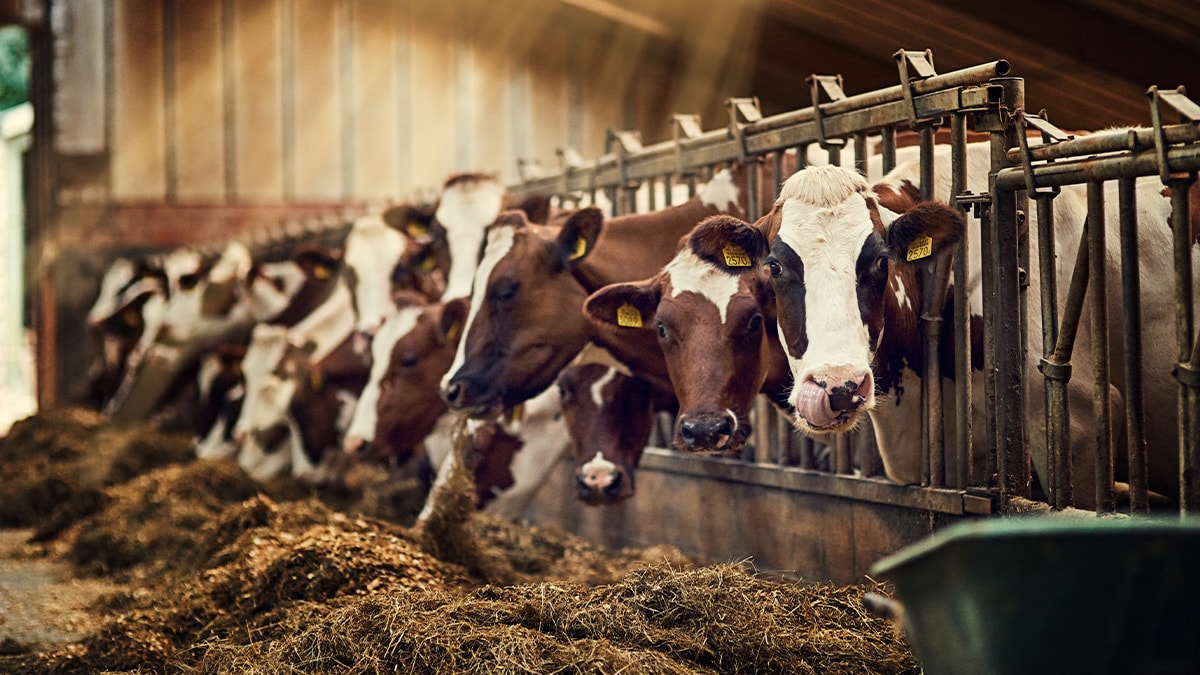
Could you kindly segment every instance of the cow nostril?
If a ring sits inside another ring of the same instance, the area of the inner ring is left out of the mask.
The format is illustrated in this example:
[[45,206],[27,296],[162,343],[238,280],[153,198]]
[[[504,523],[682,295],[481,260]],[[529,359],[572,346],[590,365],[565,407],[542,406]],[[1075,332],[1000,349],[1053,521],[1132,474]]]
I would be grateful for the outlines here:
[[462,386],[456,381],[451,381],[442,390],[443,397],[449,404],[453,405],[457,403],[462,393]]
[[829,406],[834,411],[853,411],[862,406],[866,399],[863,390],[871,376],[869,374],[859,381],[845,380],[840,384],[827,388]]
[[611,476],[611,482],[604,489],[605,493],[611,496],[617,493],[621,489],[622,479],[622,473],[618,471],[614,471]]

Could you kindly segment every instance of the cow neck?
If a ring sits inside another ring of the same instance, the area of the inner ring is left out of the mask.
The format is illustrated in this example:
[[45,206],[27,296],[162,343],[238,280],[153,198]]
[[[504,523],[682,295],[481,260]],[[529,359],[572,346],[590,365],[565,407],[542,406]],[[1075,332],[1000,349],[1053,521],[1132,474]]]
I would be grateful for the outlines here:
[[332,289],[323,302],[318,305],[303,319],[289,329],[289,336],[295,341],[302,344],[309,341],[315,343],[311,358],[314,363],[319,363],[352,334],[356,319],[353,307],[353,299],[349,288],[341,276],[337,274]]
[[678,206],[643,214],[632,214],[606,219],[593,251],[573,270],[575,276],[587,292],[591,293],[608,284],[646,279],[658,273],[676,254],[681,238],[685,236],[704,218],[719,212],[716,207],[706,204],[697,196]]
[[310,275],[300,287],[284,309],[273,319],[269,323],[291,327],[296,326],[307,318],[319,307],[329,300],[330,298],[344,282],[340,273],[324,279],[318,279]]
[[894,264],[888,269],[887,292],[883,293],[884,303],[883,334],[872,365],[878,393],[894,393],[900,384],[903,370],[908,369],[914,371],[919,377],[924,371],[923,345],[919,328],[919,319],[922,288],[921,275],[916,269],[908,266]]

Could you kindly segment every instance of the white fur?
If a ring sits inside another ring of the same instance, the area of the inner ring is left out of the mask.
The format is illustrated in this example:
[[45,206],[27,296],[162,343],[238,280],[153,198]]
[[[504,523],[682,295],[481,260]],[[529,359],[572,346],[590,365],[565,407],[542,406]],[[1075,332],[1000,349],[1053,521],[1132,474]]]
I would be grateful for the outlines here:
[[387,225],[379,215],[371,214],[355,220],[345,240],[344,264],[356,271],[356,285],[353,290],[358,314],[357,329],[361,331],[374,330],[378,328],[393,305],[391,295],[391,272],[399,262],[407,246],[408,241],[405,235]]
[[718,269],[709,263],[699,258],[690,248],[685,246],[665,267],[664,271],[669,273],[673,290],[672,297],[676,297],[684,292],[692,292],[706,298],[717,307],[722,325],[726,322],[729,302],[739,291],[739,277]]
[[412,331],[421,312],[420,308],[408,307],[401,310],[394,310],[385,316],[382,324],[372,339],[371,344],[372,363],[369,378],[354,408],[345,436],[343,447],[348,451],[355,451],[365,442],[375,438],[378,416],[377,408],[383,376],[390,364],[391,352],[397,342],[403,337]]
[[610,367],[606,370],[605,374],[592,383],[589,389],[592,402],[599,408],[603,407],[605,400],[603,393],[604,388],[613,381],[617,373],[615,368]]
[[471,284],[485,230],[499,215],[503,203],[504,189],[495,179],[457,182],[443,191],[435,216],[445,229],[450,250],[451,268],[441,300],[447,300],[466,296],[471,293]]
[[[464,365],[466,345],[476,317],[481,309],[486,297],[487,282],[496,266],[513,249],[515,238],[515,228],[505,225],[493,229],[488,233],[487,244],[482,259],[475,271],[474,287],[471,291],[470,307],[463,334],[458,345],[453,363],[443,378],[441,384],[443,389],[448,386],[450,379]],[[459,297],[447,295],[443,297]]]

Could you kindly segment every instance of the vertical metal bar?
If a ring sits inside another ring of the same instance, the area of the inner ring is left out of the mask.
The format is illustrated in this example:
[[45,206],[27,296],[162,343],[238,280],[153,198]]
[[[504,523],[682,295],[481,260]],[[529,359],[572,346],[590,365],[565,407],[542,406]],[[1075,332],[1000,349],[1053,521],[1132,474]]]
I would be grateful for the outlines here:
[[674,187],[673,177],[671,174],[667,174],[662,177],[662,181],[664,186],[664,209],[673,206],[673,185]]
[[1088,215],[1089,287],[1090,326],[1093,375],[1093,400],[1095,455],[1095,491],[1096,509],[1098,513],[1115,513],[1115,500],[1113,488],[1113,460],[1109,398],[1106,271],[1106,247],[1103,182],[1088,182],[1087,187]]
[[799,465],[801,468],[811,470],[815,468],[815,456],[814,445],[815,441],[810,437],[806,436],[802,436],[799,441]]
[[[1042,323],[1042,351],[1044,359],[1052,359],[1058,339],[1058,307],[1057,274],[1055,262],[1057,255],[1054,228],[1054,199],[1057,191],[1047,191],[1036,196],[1038,231],[1040,292]],[[1062,435],[1061,446],[1055,440],[1061,418],[1066,401],[1062,391],[1052,392],[1054,385],[1047,379],[1045,386],[1047,442],[1047,476],[1042,477],[1049,504],[1054,508],[1064,508],[1068,505],[1062,501],[1063,488],[1058,461],[1064,457],[1067,439]],[[1044,376],[1049,379],[1050,375],[1043,369]]]
[[852,473],[852,464],[849,437],[849,433],[839,433],[834,436],[833,441],[833,449],[834,453],[833,460],[834,472],[843,475]]
[[[953,486],[960,489],[966,487],[974,477],[971,467],[973,459],[972,400],[971,319],[967,288],[968,262],[971,254],[968,237],[964,237],[954,257],[953,271],[955,280],[954,289],[954,314],[955,396],[956,464],[957,472],[953,479]],[[951,117],[951,204],[958,207],[958,196],[966,190],[967,182],[966,147],[966,115],[957,114]]]
[[[1019,278],[1019,238],[1016,196],[1013,192],[1001,194],[995,189],[994,177],[991,181],[993,200],[990,236],[993,248],[995,315],[993,330],[999,330],[993,344],[995,350],[993,403],[996,416],[996,438],[1001,496],[1004,501],[1014,498],[1030,498],[1030,471],[1029,450],[1025,435],[1023,369],[1024,365],[1023,340],[1024,327],[1021,321],[1021,286]],[[992,170],[1007,165],[1006,151],[1009,144],[1009,132],[1000,131],[991,133]]]
[[770,434],[773,426],[770,419],[771,405],[764,395],[759,394],[755,399],[753,406],[754,421],[753,436],[755,444],[754,460],[758,463],[770,463],[773,453],[777,453],[778,449],[772,444]]
[[747,178],[747,207],[750,221],[756,220],[760,211],[762,164],[756,159],[751,159],[745,167],[744,166]]
[[790,176],[784,176],[786,151],[781,150],[773,154],[773,177],[772,194],[773,200],[778,197],[778,193],[782,183]]
[[835,143],[829,145],[824,148],[826,150],[828,159],[828,164],[837,166],[841,164],[841,152],[843,145]]
[[[949,272],[949,261],[944,259],[923,272],[922,281],[920,329],[924,338],[924,370],[921,381],[923,407],[921,425],[923,472],[923,484],[937,487],[945,485],[944,436],[942,413],[941,368],[939,348],[942,328],[942,311]],[[924,126],[920,130],[921,180],[921,199],[933,198],[935,177],[934,164],[934,127]]]
[[1188,192],[1195,176],[1172,180],[1167,184],[1171,191],[1171,226],[1173,237],[1175,286],[1176,290],[1176,333],[1180,365],[1175,372],[1180,382],[1178,395],[1180,472],[1180,511],[1185,514],[1200,512],[1200,441],[1196,437],[1200,431],[1200,420],[1195,415],[1197,393],[1194,382],[1189,386],[1189,375],[1194,379],[1196,372],[1188,366],[1193,355],[1194,319],[1192,283],[1194,272],[1191,257],[1192,244],[1189,223]]
[[1085,224],[1070,282],[1067,299],[1062,312],[1062,319],[1053,354],[1040,365],[1046,377],[1048,417],[1047,421],[1048,449],[1055,470],[1050,479],[1055,488],[1057,508],[1066,508],[1074,505],[1073,468],[1070,451],[1070,411],[1067,390],[1071,375],[1070,360],[1089,283],[1090,257],[1087,243],[1089,239],[1088,228]]
[[656,192],[657,186],[657,182],[655,178],[651,178],[646,181],[648,192],[648,211],[654,211],[658,209]]
[[866,132],[859,132],[854,135],[855,145],[854,153],[855,159],[855,169],[864,175],[867,173],[867,160],[868,156],[867,149],[868,138]]
[[896,130],[892,127],[886,127],[881,132],[881,148],[882,172],[885,174],[895,168],[897,160],[896,155]]
[[1137,208],[1134,178],[1120,178],[1118,182],[1118,189],[1122,286],[1122,293],[1124,313],[1125,383],[1124,399],[1129,468],[1130,510],[1133,514],[1149,512],[1147,450],[1144,431],[1143,368],[1141,325],[1141,306],[1138,255]]

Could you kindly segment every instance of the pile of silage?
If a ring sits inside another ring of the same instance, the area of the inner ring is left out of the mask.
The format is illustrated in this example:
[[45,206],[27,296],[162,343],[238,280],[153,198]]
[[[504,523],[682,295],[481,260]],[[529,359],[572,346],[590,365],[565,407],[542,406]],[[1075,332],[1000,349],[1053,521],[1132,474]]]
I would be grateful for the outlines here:
[[340,511],[316,499],[274,498],[230,462],[192,462],[168,465],[103,489],[96,508],[48,534],[48,549],[74,562],[81,573],[112,575],[140,584],[96,608],[112,618],[103,629],[74,644],[0,657],[0,673],[230,673],[368,673],[617,672],[628,673],[916,673],[919,669],[904,639],[887,622],[867,614],[860,600],[865,588],[775,582],[733,565],[695,566],[669,546],[620,552],[603,551],[559,530],[514,524],[468,510],[453,509],[430,530]]

